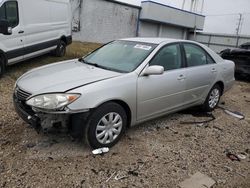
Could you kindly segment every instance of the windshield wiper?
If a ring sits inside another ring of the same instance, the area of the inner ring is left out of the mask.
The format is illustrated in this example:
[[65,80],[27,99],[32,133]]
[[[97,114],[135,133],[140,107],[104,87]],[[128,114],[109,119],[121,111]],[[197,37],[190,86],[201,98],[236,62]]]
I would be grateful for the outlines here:
[[96,67],[105,69],[110,70],[112,70],[106,67],[95,63],[91,63],[82,58],[80,58],[77,60],[86,64],[91,65]]
[[118,72],[125,73],[125,71],[121,71],[111,68],[100,65],[96,63],[92,63],[87,61],[83,58],[80,58],[77,60],[86,64],[94,66],[98,68],[101,68],[107,70]]

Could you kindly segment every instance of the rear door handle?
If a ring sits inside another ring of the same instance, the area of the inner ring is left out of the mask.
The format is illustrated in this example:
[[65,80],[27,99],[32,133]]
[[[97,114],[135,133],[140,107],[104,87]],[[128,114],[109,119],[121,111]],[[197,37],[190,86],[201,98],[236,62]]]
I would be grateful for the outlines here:
[[183,80],[187,78],[183,75],[180,75],[176,78],[179,80]]
[[25,31],[21,30],[17,33],[21,34],[24,33],[24,32]]

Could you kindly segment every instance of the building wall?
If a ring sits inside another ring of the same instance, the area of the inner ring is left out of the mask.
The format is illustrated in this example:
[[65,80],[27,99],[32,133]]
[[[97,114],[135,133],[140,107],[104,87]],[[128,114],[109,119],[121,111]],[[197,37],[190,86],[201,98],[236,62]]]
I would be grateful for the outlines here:
[[[193,24],[192,20],[200,19],[202,23],[199,23],[199,27],[203,26],[204,20],[203,16],[190,13],[174,8],[153,3],[154,2],[144,2],[141,10],[140,7],[136,7],[125,4],[118,3],[113,0],[71,0],[73,16],[72,26],[73,34],[73,40],[77,41],[105,43],[116,39],[139,36],[140,37],[161,37],[181,39],[187,39],[188,30],[193,30],[189,27],[195,27],[195,21]],[[174,19],[172,18],[179,14],[183,16],[187,15],[189,20],[188,24],[181,19]],[[160,14],[156,13],[158,9]],[[82,8],[78,8],[80,4]],[[150,11],[152,8],[153,12]]]
[[79,41],[94,42],[105,43],[115,39],[130,37],[136,37],[137,22],[139,11],[139,9],[132,7],[115,3],[109,1],[99,0],[82,0],[81,12],[79,14],[79,10],[74,11],[79,3],[79,0],[73,0],[72,3],[74,19],[76,23],[78,13],[80,16],[80,32],[73,32],[73,39]]
[[211,33],[203,33],[199,32],[194,35],[194,33],[190,33],[189,36],[189,40],[193,40],[201,43],[206,45],[216,52],[218,53],[223,50],[229,48],[231,49],[236,47],[246,42],[250,42],[250,36],[245,36],[241,35],[237,37],[236,35],[219,34]]
[[147,22],[142,21],[139,26],[139,36],[142,37],[162,37],[167,38],[182,39],[186,39],[185,33],[185,29],[181,27],[172,26],[172,25],[163,24]]

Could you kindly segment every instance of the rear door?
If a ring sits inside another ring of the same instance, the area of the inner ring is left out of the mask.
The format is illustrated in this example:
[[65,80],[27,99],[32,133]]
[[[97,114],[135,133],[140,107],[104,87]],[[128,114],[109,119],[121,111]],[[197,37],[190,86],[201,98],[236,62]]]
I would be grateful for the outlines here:
[[204,49],[197,45],[192,43],[183,43],[183,47],[186,61],[186,76],[187,80],[186,81],[186,85],[185,104],[189,104],[199,102],[202,98],[206,97],[212,84],[213,84],[217,76],[218,70],[215,62],[211,57]]
[[20,8],[18,2],[13,0],[14,1],[8,1],[3,4],[0,9],[0,19],[2,19],[7,20],[12,28],[12,34],[10,35],[6,35],[0,34],[0,42],[4,49],[3,50],[7,53],[8,63],[10,63],[20,61],[23,59],[24,36],[23,31],[23,25],[21,17],[21,12],[19,8]]
[[139,76],[137,84],[137,120],[141,120],[146,119],[151,117],[174,109],[182,106],[184,99],[184,95],[186,80],[185,81],[186,76],[185,69],[183,67],[180,44],[176,43],[167,45],[160,49],[158,53],[153,57],[148,66],[159,65],[164,67],[165,72],[161,75]]

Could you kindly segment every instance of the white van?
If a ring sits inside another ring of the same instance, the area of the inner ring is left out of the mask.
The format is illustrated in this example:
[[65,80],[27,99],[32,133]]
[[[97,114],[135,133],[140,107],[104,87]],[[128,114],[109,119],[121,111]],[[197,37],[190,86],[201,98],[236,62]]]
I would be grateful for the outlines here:
[[6,66],[53,51],[56,56],[63,56],[65,53],[67,45],[71,44],[72,40],[71,25],[71,7],[70,0],[0,0],[0,76],[4,73]]

